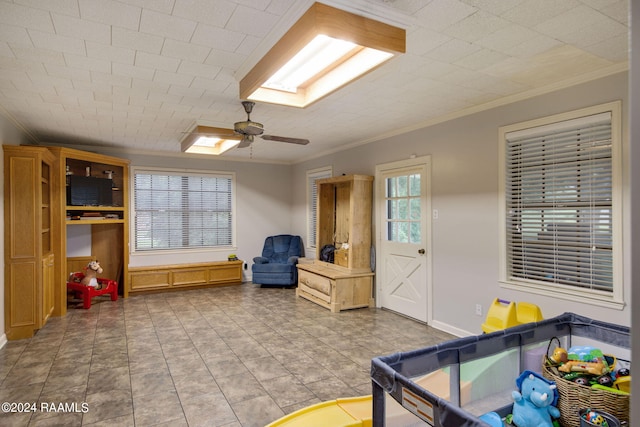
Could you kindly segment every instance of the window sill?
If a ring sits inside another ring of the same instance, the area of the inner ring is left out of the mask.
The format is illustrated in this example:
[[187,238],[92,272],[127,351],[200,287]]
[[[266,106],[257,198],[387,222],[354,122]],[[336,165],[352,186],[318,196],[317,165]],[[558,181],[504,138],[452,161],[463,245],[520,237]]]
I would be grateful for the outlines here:
[[626,304],[623,300],[616,299],[615,297],[606,293],[584,289],[580,289],[558,285],[554,285],[558,287],[551,290],[549,285],[538,284],[530,282],[500,281],[500,286],[507,289],[521,291],[525,291],[534,294],[566,300],[576,303],[588,304],[610,309],[623,310]]
[[199,254],[227,252],[237,250],[237,247],[233,246],[222,246],[220,247],[196,248],[172,249],[165,249],[143,250],[132,251],[130,254],[133,257],[155,256],[164,255],[176,255],[195,254]]

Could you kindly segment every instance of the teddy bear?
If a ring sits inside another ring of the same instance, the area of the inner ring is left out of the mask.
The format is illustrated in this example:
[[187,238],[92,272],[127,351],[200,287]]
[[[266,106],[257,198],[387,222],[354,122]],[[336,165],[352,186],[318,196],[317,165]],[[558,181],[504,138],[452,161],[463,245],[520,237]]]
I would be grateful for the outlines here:
[[516,379],[516,384],[520,391],[513,391],[512,396],[514,401],[512,423],[519,427],[553,427],[552,417],[556,418],[560,417],[560,412],[556,406],[558,398],[558,393],[556,383],[548,380],[537,373],[526,370]]
[[96,260],[90,262],[84,269],[84,276],[81,281],[83,285],[92,287],[97,290],[101,289],[101,285],[97,279],[97,275],[103,273],[103,270],[98,261]]

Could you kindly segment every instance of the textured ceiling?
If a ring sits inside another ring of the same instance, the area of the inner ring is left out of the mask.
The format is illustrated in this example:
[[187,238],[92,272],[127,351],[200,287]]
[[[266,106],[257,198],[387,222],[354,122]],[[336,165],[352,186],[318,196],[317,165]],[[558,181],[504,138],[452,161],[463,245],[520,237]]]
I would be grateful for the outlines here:
[[[85,148],[97,145],[178,154],[182,137],[194,123],[227,128],[246,118],[238,94],[238,82],[308,7],[313,0],[0,0],[0,113],[6,115],[38,141],[79,145]],[[629,1],[625,0],[334,0],[322,2],[383,20],[407,29],[407,52],[345,88],[304,109],[258,103],[250,118],[264,124],[267,134],[311,139],[310,145],[300,146],[257,139],[251,148],[228,151],[223,157],[292,163],[420,127],[450,117],[588,79],[628,69]]]

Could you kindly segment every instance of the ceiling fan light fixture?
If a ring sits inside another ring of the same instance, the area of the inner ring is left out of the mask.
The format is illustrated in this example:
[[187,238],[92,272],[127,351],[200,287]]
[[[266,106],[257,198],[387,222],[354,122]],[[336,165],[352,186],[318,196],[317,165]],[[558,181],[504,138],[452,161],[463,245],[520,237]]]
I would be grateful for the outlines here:
[[305,145],[311,142],[307,139],[286,137],[273,135],[264,135],[264,126],[260,123],[252,121],[250,117],[252,111],[255,104],[253,101],[245,101],[247,100],[241,102],[247,115],[247,120],[234,123],[234,130],[236,134],[242,135],[242,139],[237,148],[245,148],[251,146],[254,141],[254,136],[259,136],[263,139],[269,141],[276,141],[301,145]]
[[343,86],[373,70],[396,55],[406,51],[406,30],[397,27],[320,3],[314,3],[303,15],[240,82],[240,98],[303,108],[324,97]]
[[185,137],[181,143],[181,148],[183,152],[200,154],[215,155],[220,155],[240,144],[242,137],[241,135],[236,135],[232,129],[219,128],[213,127],[196,125]]

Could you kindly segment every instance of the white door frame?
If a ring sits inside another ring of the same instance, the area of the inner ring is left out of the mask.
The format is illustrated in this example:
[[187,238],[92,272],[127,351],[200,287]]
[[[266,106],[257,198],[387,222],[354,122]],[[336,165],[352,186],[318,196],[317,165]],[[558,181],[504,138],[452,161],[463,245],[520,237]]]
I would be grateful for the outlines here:
[[[385,189],[384,180],[381,176],[386,172],[408,167],[425,166],[426,172],[426,212],[424,212],[427,232],[426,237],[425,246],[427,253],[426,261],[427,275],[427,323],[431,324],[433,320],[433,292],[432,279],[433,275],[432,266],[432,218],[431,214],[432,210],[431,199],[431,155],[416,157],[405,160],[398,161],[377,165],[375,169],[375,227],[375,243],[377,248],[381,248],[384,230],[380,226],[383,219],[386,218],[385,197]],[[380,292],[377,274],[375,287],[376,297],[376,307],[381,309],[381,299],[378,297]]]

